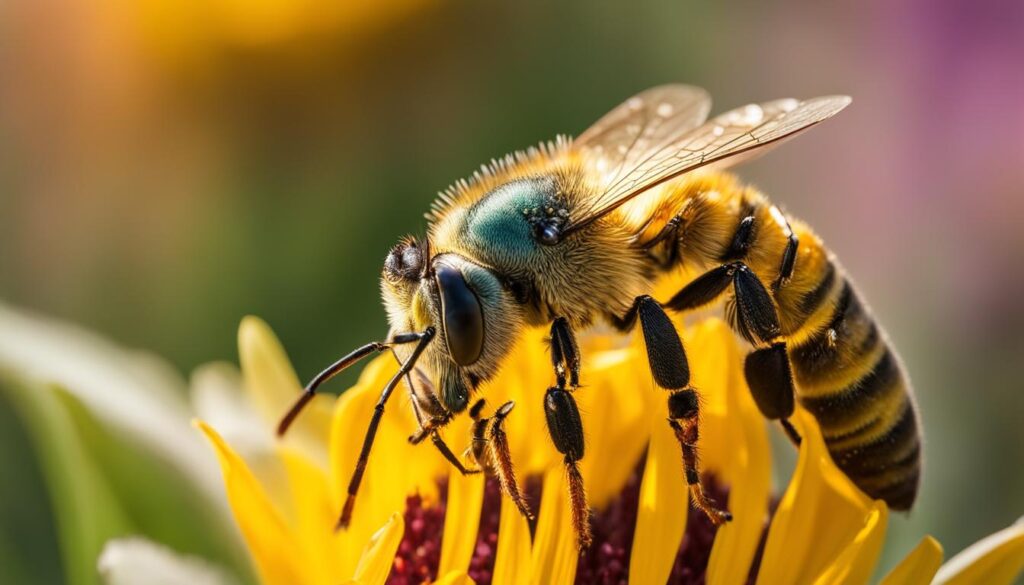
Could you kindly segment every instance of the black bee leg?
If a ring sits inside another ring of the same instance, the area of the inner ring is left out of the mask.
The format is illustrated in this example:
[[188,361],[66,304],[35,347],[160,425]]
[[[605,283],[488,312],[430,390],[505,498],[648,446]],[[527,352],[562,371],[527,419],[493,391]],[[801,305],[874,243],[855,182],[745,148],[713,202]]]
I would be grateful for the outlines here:
[[385,351],[396,345],[418,342],[422,342],[423,337],[433,337],[433,329],[429,328],[422,333],[403,333],[395,335],[386,342],[372,342],[358,348],[340,359],[313,378],[305,388],[301,395],[279,423],[277,430],[278,436],[282,436],[287,430],[304,407],[313,397],[318,387],[349,367],[371,354]]
[[747,355],[744,366],[745,376],[755,402],[764,416],[770,420],[780,420],[783,429],[794,444],[799,445],[801,440],[799,434],[788,420],[795,410],[795,387],[787,350],[787,345],[781,334],[781,327],[774,301],[759,279],[744,265],[735,273],[734,282],[736,313],[736,325],[741,334],[755,346],[762,346]]
[[747,382],[756,403],[764,416],[771,420],[783,420],[783,428],[794,442],[799,443],[799,436],[788,421],[795,408],[795,389],[786,344],[781,334],[781,327],[774,301],[762,282],[743,262],[737,261],[720,266],[695,279],[672,298],[666,306],[678,311],[695,309],[712,302],[731,284],[735,294],[735,327],[756,349],[747,356],[744,367]]
[[471,410],[470,414],[474,421],[472,430],[473,442],[470,448],[475,459],[487,468],[498,480],[502,490],[512,501],[527,520],[532,520],[534,517],[519,485],[516,477],[506,434],[503,429],[503,422],[514,407],[514,402],[510,401],[500,406],[491,418],[483,418],[479,415],[485,403],[481,398]]
[[544,401],[547,424],[552,441],[563,457],[566,468],[573,523],[580,549],[588,548],[592,541],[588,503],[578,463],[584,455],[584,438],[582,422],[576,402],[571,393],[579,384],[580,354],[575,338],[567,321],[560,317],[553,322],[551,330],[551,354],[556,377],[557,385],[547,390]]
[[451,450],[443,440],[435,427],[429,433],[434,445],[443,456],[463,475],[477,474],[483,471],[478,468],[467,468]]
[[411,354],[384,387],[374,409],[354,471],[348,486],[347,495],[336,529],[344,528],[349,525],[356,497],[375,437],[387,402],[400,380],[410,372],[423,352],[436,335],[434,327],[428,327],[423,333],[407,334],[415,337],[416,346]]
[[640,322],[651,369],[655,382],[661,387],[669,391],[668,405],[669,415],[668,421],[681,447],[685,475],[694,506],[703,511],[713,523],[718,524],[733,519],[729,512],[718,509],[705,495],[700,478],[696,445],[699,432],[699,401],[697,393],[690,385],[690,372],[683,344],[673,324],[658,302],[648,296],[640,296],[635,302],[634,311]]
[[772,290],[776,292],[787,283],[792,276],[795,266],[799,242],[799,239],[792,229],[786,216],[776,206],[772,206],[770,212],[773,218],[783,227],[787,237],[787,244],[783,252],[782,259],[780,263],[779,274],[772,286]]
[[548,427],[552,440],[559,452],[563,454],[568,476],[568,487],[574,528],[577,535],[579,548],[584,549],[590,546],[592,539],[589,517],[589,507],[578,463],[584,454],[584,440],[582,423],[575,400],[567,390],[553,386],[547,390],[545,397],[545,411]]
[[733,276],[740,262],[721,265],[699,276],[688,284],[668,301],[664,306],[674,311],[683,312],[698,309],[716,300],[733,282]]
[[[433,393],[419,391],[413,383],[411,373],[407,373],[405,378],[410,391],[412,409],[420,428],[408,438],[409,442],[415,445],[421,443],[426,437],[430,437],[434,446],[448,462],[452,465],[463,475],[479,473],[483,470],[467,468],[451,450],[440,435],[439,430],[450,422],[451,416],[443,407]],[[426,419],[419,402],[426,399],[434,402],[434,406],[442,415]]]
[[745,376],[755,402],[763,415],[770,420],[779,420],[783,429],[794,444],[799,446],[801,439],[798,433],[789,420],[795,409],[795,390],[785,342],[777,341],[768,347],[757,349],[747,355],[744,366]]
[[678,262],[679,252],[679,247],[675,241],[678,235],[679,230],[683,220],[682,214],[677,214],[667,221],[660,231],[652,238],[641,244],[641,248],[649,253],[657,246],[665,242],[670,242],[667,251],[664,257],[659,260],[660,265],[664,268],[672,267]]
[[581,357],[577,342],[567,320],[563,317],[559,317],[554,320],[551,329],[551,357],[556,376],[558,387],[573,390],[579,386],[579,375],[581,364]]
[[802,437],[787,417],[783,419],[780,419],[780,424],[783,430],[792,443],[797,447],[801,446]]

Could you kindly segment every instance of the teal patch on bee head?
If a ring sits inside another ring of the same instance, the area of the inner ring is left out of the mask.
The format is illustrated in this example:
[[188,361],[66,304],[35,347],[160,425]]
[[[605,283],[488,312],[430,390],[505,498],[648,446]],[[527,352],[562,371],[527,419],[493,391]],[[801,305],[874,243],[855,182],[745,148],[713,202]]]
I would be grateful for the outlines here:
[[550,177],[514,180],[493,190],[476,203],[469,212],[467,230],[471,243],[490,254],[514,256],[519,259],[529,256],[537,250],[539,243],[550,244],[555,242],[550,236],[557,233],[560,227],[567,222],[568,212],[563,203],[557,197],[557,183]]

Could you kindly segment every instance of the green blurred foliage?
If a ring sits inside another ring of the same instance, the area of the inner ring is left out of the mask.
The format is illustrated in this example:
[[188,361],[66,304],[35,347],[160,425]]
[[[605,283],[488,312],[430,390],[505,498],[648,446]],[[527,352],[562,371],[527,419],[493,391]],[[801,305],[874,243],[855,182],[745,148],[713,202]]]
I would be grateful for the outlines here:
[[[0,393],[25,425],[32,446],[21,444],[23,454],[32,453],[45,482],[52,515],[29,499],[31,517],[24,517],[22,494],[14,493],[15,499],[4,500],[3,525],[0,529],[0,559],[12,559],[2,567],[4,583],[55,582],[62,580],[73,585],[98,585],[97,559],[106,541],[119,536],[144,536],[182,553],[194,554],[232,568],[236,575],[247,575],[247,565],[233,531],[224,523],[225,515],[199,494],[195,487],[157,457],[133,443],[131,437],[116,433],[101,423],[75,397],[60,388],[22,382],[6,375],[0,376]],[[41,554],[49,544],[47,520],[54,522],[60,555],[59,564]],[[6,474],[0,485],[6,491],[18,488],[18,477]]]

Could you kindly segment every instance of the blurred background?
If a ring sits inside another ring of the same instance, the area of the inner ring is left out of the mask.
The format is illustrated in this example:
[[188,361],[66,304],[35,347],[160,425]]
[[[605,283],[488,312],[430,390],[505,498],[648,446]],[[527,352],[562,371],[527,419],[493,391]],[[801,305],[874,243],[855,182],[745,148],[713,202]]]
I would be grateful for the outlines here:
[[[885,565],[902,556],[925,531],[938,537],[949,555],[1024,514],[1024,380],[1024,67],[1024,2],[867,1],[845,8],[814,2],[552,2],[478,3],[436,0],[324,3],[308,0],[207,1],[13,0],[0,4],[0,300],[91,328],[121,343],[165,355],[184,374],[209,359],[236,360],[235,333],[242,315],[260,314],[277,330],[303,379],[347,350],[386,331],[376,283],[383,257],[400,235],[424,231],[422,215],[437,191],[489,159],[564,133],[575,134],[633,92],[675,80],[706,87],[716,98],[715,111],[772,97],[846,93],[855,101],[841,116],[741,170],[742,175],[817,229],[849,270],[900,350],[916,386],[927,442],[926,473],[919,505],[909,517],[894,517]],[[0,404],[0,487],[4,514],[48,518],[45,490],[22,428]],[[17,535],[13,550],[44,576],[59,555],[48,519]]]

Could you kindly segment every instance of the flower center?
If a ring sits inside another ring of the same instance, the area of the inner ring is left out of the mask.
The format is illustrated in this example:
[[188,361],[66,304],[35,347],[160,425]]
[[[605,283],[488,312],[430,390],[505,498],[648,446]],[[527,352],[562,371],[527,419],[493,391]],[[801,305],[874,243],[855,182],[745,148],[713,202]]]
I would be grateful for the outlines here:
[[[642,459],[615,499],[592,516],[593,545],[581,555],[578,562],[575,583],[626,584],[636,522],[643,465]],[[405,520],[406,530],[397,552],[392,571],[387,581],[388,585],[416,585],[436,579],[440,556],[440,550],[446,508],[447,479],[439,480],[441,502],[427,508],[419,495],[409,496],[406,501]],[[706,569],[717,529],[705,515],[691,507],[684,536],[675,560],[668,582],[673,585],[704,583]],[[483,504],[476,543],[469,569],[469,576],[479,585],[491,584],[499,533],[500,507],[503,503],[498,482],[492,478],[486,480]],[[708,495],[718,502],[726,502],[729,494],[725,486],[709,474],[704,484]],[[542,499],[540,477],[529,477],[525,484],[526,497],[535,511]],[[751,572],[754,577],[764,541],[764,536]]]

